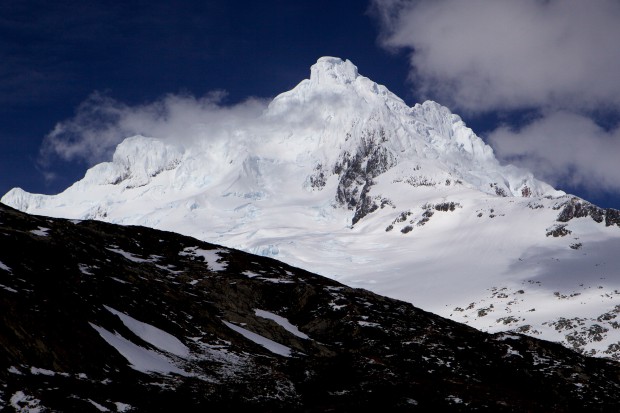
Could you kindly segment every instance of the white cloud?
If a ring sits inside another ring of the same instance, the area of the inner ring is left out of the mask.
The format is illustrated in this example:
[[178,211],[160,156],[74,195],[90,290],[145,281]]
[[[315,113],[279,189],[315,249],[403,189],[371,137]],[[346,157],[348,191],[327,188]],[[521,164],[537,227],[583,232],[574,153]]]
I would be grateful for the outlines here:
[[604,191],[620,191],[620,165],[617,158],[620,153],[620,127],[610,130],[605,130],[587,117],[567,112],[554,112],[544,116],[519,129],[503,126],[492,132],[488,138],[498,155],[503,159],[526,167],[538,173],[539,177],[555,185],[568,185],[585,189],[591,192]]
[[411,73],[414,86],[419,92],[466,111],[508,110],[552,105],[567,108],[592,108],[602,105],[620,106],[620,48],[617,43],[620,38],[620,4],[617,0],[584,1],[580,0],[424,0],[420,1],[374,0],[374,11],[383,23],[382,42],[386,47],[410,50]]
[[74,116],[55,125],[54,129],[47,135],[41,148],[40,162],[46,175],[52,180],[55,176],[50,169],[55,158],[65,161],[84,162],[89,165],[111,160],[116,146],[126,138],[137,135],[158,138],[185,148],[200,144],[203,149],[216,142],[244,141],[242,146],[262,145],[264,150],[270,151],[271,147],[264,147],[270,136],[276,134],[298,133],[302,136],[312,135],[314,131],[324,127],[324,112],[337,111],[343,106],[360,105],[356,100],[344,101],[339,93],[311,94],[300,99],[297,95],[282,94],[275,100],[251,98],[234,105],[225,105],[221,103],[226,93],[215,91],[200,99],[189,95],[167,95],[157,101],[131,106],[99,93],[94,93],[79,105]]
[[199,140],[212,140],[230,137],[231,133],[257,118],[267,105],[259,99],[249,99],[233,106],[223,106],[221,101],[225,94],[218,91],[199,98],[189,95],[178,95],[170,94],[156,101],[141,105],[131,106],[99,93],[94,93],[79,106],[74,117],[58,123],[45,139],[41,151],[41,162],[44,166],[54,155],[68,161],[83,161],[90,165],[110,159],[117,144],[127,137],[139,134],[162,139],[181,145],[188,145]]
[[[405,50],[409,53],[411,85],[420,96],[441,102],[466,115],[500,112],[503,119],[512,120],[513,124],[500,127],[488,136],[500,160],[526,166],[539,177],[553,184],[585,188],[592,191],[620,192],[620,166],[615,158],[620,151],[620,129],[606,130],[598,126],[591,115],[605,113],[617,118],[620,113],[620,1],[610,0],[372,0],[372,10],[381,23],[381,44],[388,49]],[[517,109],[538,114],[536,119],[525,125],[510,113]]]

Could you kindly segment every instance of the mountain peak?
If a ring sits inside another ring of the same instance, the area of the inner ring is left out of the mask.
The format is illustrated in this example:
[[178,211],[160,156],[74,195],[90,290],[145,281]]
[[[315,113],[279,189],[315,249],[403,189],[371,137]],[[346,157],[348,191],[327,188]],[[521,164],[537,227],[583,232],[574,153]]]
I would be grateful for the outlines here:
[[[350,61],[332,57],[321,57],[311,69],[311,78],[274,98],[264,113],[254,118],[205,127],[204,139],[135,136],[118,145],[112,161],[93,166],[82,179],[59,195],[33,195],[17,189],[3,196],[1,202],[34,214],[149,226],[181,233],[261,255],[266,255],[396,298],[417,303],[423,308],[486,329],[527,331],[586,351],[620,358],[614,317],[619,313],[618,276],[607,284],[609,268],[620,268],[620,231],[620,212],[569,202],[569,198],[524,170],[499,164],[491,148],[456,115],[436,102],[429,101],[410,107],[387,88],[360,74]],[[576,296],[574,306],[568,311],[565,302]]]
[[315,64],[311,66],[311,73],[310,80],[315,83],[322,84],[348,84],[353,82],[359,75],[357,67],[350,60],[345,60],[335,57],[324,56],[324,57],[319,58]]

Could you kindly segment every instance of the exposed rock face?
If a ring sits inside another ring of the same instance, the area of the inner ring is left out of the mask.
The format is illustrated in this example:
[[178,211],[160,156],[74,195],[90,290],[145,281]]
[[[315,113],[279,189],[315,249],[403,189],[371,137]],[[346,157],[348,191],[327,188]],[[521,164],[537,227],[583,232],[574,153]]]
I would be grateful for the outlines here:
[[579,198],[573,197],[563,205],[562,210],[558,216],[557,221],[562,222],[568,222],[575,218],[591,217],[596,223],[602,223],[604,220],[606,226],[610,226],[615,225],[620,226],[620,210],[612,209],[613,208],[604,209]]
[[620,210],[609,208],[606,210],[605,219],[605,225],[608,226],[616,225],[616,226],[620,227]]
[[341,205],[355,211],[352,221],[353,225],[367,215],[380,207],[368,194],[373,183],[373,179],[385,172],[396,164],[396,157],[386,148],[381,145],[387,141],[384,128],[377,131],[366,131],[362,136],[356,153],[352,156],[345,152],[334,167],[334,173],[339,175],[339,182],[336,195],[336,201]]
[[[490,335],[421,310],[412,305],[341,284],[273,260],[217,246],[172,233],[139,227],[124,227],[93,221],[73,221],[30,216],[0,205],[0,400],[0,409],[52,411],[194,411],[244,409],[275,412],[374,411],[613,411],[620,402],[620,365],[613,361],[585,357],[561,346],[518,334]],[[436,210],[452,210],[449,204]]]

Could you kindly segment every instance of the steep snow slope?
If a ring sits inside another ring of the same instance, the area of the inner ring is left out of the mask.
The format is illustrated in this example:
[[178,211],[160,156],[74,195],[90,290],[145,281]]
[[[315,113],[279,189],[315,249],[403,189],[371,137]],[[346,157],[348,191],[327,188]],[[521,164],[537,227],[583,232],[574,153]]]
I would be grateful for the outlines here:
[[276,97],[263,114],[248,125],[232,125],[226,137],[205,135],[204,139],[182,145],[154,138],[139,136],[128,138],[118,146],[111,162],[99,164],[89,170],[83,179],[56,196],[36,195],[15,188],[2,198],[2,202],[26,212],[50,216],[102,220],[123,224],[138,224],[187,234],[208,241],[272,257],[358,287],[411,302],[428,310],[491,332],[514,329],[600,355],[619,356],[620,270],[620,214],[614,210],[603,210],[550,187],[522,169],[500,165],[489,147],[445,107],[430,101],[410,107],[384,87],[360,75],[352,62],[325,56],[311,67],[311,76],[291,90]]

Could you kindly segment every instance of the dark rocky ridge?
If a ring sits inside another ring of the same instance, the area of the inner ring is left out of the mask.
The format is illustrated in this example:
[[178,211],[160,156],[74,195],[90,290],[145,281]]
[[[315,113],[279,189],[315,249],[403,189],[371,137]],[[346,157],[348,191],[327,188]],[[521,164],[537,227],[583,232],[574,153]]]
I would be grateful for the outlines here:
[[352,221],[353,225],[367,215],[375,211],[380,206],[367,194],[374,183],[372,179],[385,172],[396,164],[396,158],[389,150],[382,146],[388,139],[383,128],[363,132],[356,153],[352,156],[346,151],[333,168],[333,173],[339,175],[339,183],[337,188],[336,201],[341,205],[355,211]]
[[[72,222],[67,220],[30,216],[0,205],[0,410],[27,408],[64,412],[121,411],[131,405],[131,411],[229,411],[235,407],[255,411],[317,412],[332,411],[540,411],[551,412],[616,411],[620,401],[620,365],[610,360],[585,357],[556,344],[517,334],[490,335],[415,308],[409,304],[350,287],[273,260],[213,245],[184,236],[140,227],[122,227],[95,221]],[[140,347],[162,355],[185,374],[146,372],[138,371],[92,327],[96,325]],[[183,357],[160,350],[136,335],[109,307],[176,336],[191,352]],[[278,355],[229,328],[224,322],[235,324],[292,349],[290,358]],[[307,335],[307,339],[291,333],[275,321],[256,315],[256,308],[284,317]],[[194,247],[209,251],[218,250],[223,270],[192,252]]]
[[589,217],[596,222],[599,223],[605,222],[605,226],[610,226],[615,225],[620,227],[620,210],[610,208],[604,209],[577,197],[572,197],[571,199],[557,207],[559,210],[561,207],[561,211],[556,221],[563,222],[568,222],[575,218]]

